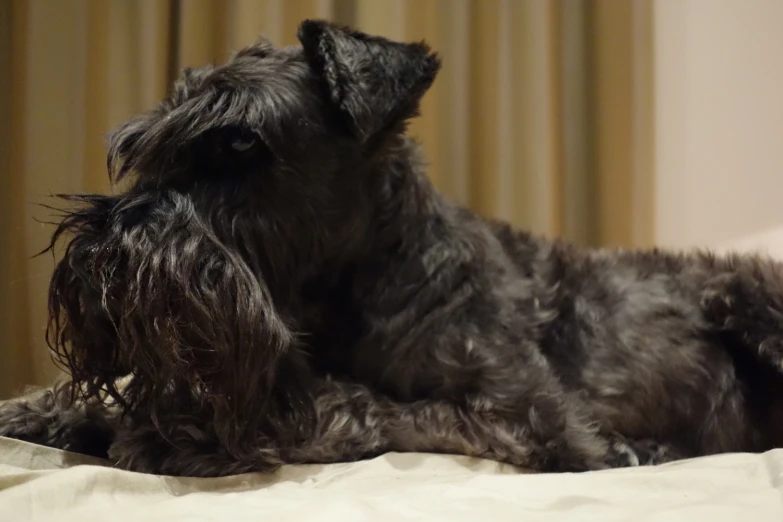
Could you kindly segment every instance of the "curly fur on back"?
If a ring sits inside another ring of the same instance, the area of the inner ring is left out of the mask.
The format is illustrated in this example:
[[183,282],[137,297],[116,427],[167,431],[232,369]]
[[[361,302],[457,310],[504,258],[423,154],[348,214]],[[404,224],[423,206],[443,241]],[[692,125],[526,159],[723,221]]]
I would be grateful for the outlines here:
[[[67,246],[51,280],[48,343],[71,377],[70,387],[23,397],[0,406],[0,434],[57,446],[107,454],[118,466],[147,472],[207,476],[273,469],[282,463],[354,460],[388,451],[450,452],[491,458],[542,471],[577,471],[662,462],[678,458],[734,451],[762,451],[783,444],[783,266],[765,258],[692,253],[586,250],[512,229],[449,203],[430,185],[417,144],[404,136],[406,122],[417,114],[419,100],[434,80],[440,62],[424,44],[402,44],[309,20],[299,30],[302,48],[275,49],[265,41],[242,51],[224,65],[186,71],[159,108],[126,122],[110,136],[108,166],[115,177],[131,176],[131,187],[116,196],[82,195],[65,197],[73,206],[61,219],[51,246],[65,239]],[[77,426],[93,425],[97,440],[79,446]]]

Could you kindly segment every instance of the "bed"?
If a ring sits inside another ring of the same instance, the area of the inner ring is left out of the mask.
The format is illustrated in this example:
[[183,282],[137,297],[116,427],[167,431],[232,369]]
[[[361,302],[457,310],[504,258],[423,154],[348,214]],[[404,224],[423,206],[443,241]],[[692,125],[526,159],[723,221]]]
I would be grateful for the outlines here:
[[71,521],[246,521],[384,521],[416,520],[459,522],[465,520],[583,521],[588,520],[680,521],[709,520],[713,522],[745,520],[760,521],[783,521],[783,449],[759,455],[735,454],[689,460],[654,467],[559,475],[529,474],[493,462],[454,456],[419,454],[390,454],[368,461],[349,464],[286,467],[273,475],[247,475],[218,479],[186,479],[145,475],[113,469],[102,461],[0,437],[0,522],[20,522],[44,520]]
[[[272,521],[276,522],[440,520],[451,522],[511,520],[538,521],[695,521],[783,521],[783,448],[758,455],[732,454],[675,462],[663,466],[556,475],[526,473],[495,462],[456,456],[421,454],[391,454],[359,463],[285,467],[273,475],[254,474],[218,479],[187,479],[144,475],[118,470],[99,460],[0,437],[0,522],[22,522],[43,520],[72,521]],[[762,250],[783,259],[783,229],[753,236],[719,249]]]

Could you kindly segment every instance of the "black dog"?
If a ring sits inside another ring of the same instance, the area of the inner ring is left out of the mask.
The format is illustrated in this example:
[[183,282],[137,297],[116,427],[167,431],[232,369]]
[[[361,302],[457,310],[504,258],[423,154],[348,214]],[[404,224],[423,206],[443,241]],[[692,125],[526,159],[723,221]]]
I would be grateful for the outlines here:
[[532,236],[448,203],[429,183],[417,145],[404,136],[405,126],[437,74],[439,61],[424,44],[402,44],[309,20],[298,31],[302,48],[275,49],[265,42],[241,51],[224,66],[185,71],[170,97],[155,111],[128,121],[110,137],[109,168],[116,178],[133,175],[132,187],[118,196],[70,196],[79,204],[61,220],[52,245],[64,234],[73,234],[51,280],[49,343],[73,377],[68,385],[7,402],[0,410],[0,434],[107,456],[124,468],[169,474],[216,475],[271,469],[282,463],[354,460],[392,450],[446,452],[485,457],[543,471],[577,471],[649,463],[722,452],[766,450],[783,444],[783,266],[755,257],[714,258],[711,254],[586,250]]

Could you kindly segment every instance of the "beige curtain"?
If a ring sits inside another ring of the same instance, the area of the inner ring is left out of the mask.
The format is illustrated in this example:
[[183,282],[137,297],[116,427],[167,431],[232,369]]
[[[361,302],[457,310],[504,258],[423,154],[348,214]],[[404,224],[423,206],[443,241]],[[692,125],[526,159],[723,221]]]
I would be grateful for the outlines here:
[[37,223],[48,214],[37,206],[51,192],[108,191],[102,135],[133,113],[151,108],[162,96],[180,68],[222,60],[232,51],[250,43],[262,32],[278,45],[295,45],[296,26],[305,17],[323,17],[400,40],[426,39],[441,53],[445,65],[437,83],[423,101],[423,115],[411,128],[427,150],[432,179],[449,196],[483,214],[506,219],[519,226],[593,245],[639,245],[651,240],[649,86],[651,0],[5,0],[0,5],[0,286],[0,398],[28,383],[46,383],[55,373],[44,344],[47,282],[54,262],[50,256],[30,258],[45,246],[52,228]]

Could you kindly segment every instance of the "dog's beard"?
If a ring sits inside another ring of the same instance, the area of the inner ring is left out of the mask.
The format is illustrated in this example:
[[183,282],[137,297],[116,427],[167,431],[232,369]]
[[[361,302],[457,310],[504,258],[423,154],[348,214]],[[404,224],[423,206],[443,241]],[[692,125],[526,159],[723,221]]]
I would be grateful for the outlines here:
[[[275,311],[269,292],[259,274],[260,261],[246,258],[253,250],[231,238],[247,238],[248,233],[220,234],[186,193],[128,193],[118,196],[84,195],[63,197],[76,206],[65,214],[53,236],[50,250],[66,235],[72,236],[52,276],[49,299],[50,321],[46,338],[57,360],[71,374],[73,394],[85,400],[110,397],[133,415],[149,415],[164,435],[172,413],[194,416],[212,425],[221,443],[238,452],[264,434],[284,443],[303,436],[308,425],[308,396],[294,382],[303,367],[290,329]],[[117,378],[130,376],[127,386],[118,389]]]

